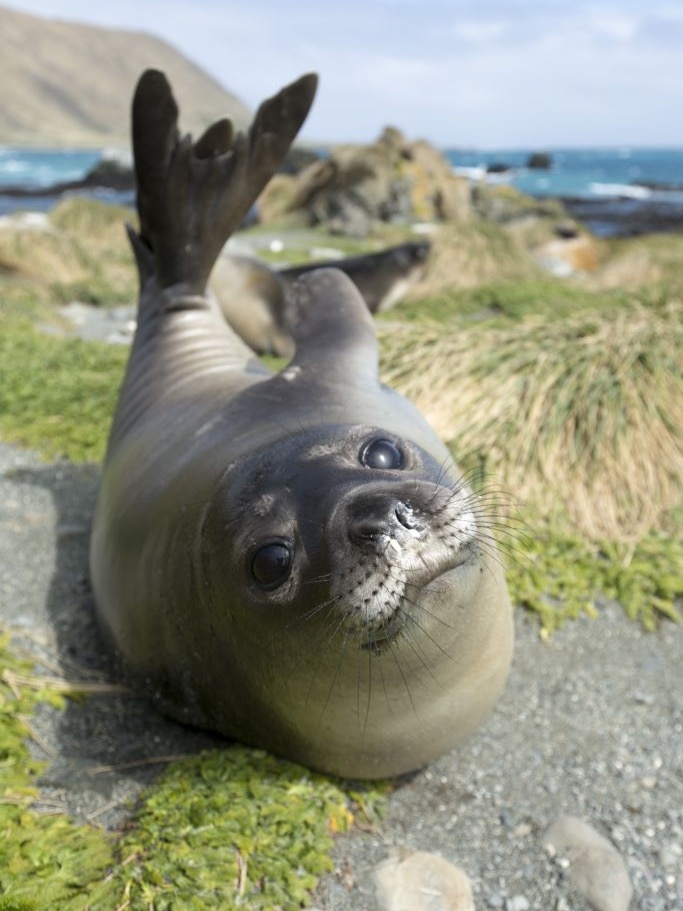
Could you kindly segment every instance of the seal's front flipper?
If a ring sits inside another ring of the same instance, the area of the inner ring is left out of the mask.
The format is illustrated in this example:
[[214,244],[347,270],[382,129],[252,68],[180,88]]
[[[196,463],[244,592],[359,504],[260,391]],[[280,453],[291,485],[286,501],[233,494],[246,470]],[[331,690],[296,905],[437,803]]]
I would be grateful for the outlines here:
[[290,329],[295,340],[296,354],[292,364],[309,371],[314,364],[316,370],[322,369],[329,378],[342,383],[352,377],[357,381],[378,382],[378,350],[374,321],[359,291],[350,278],[337,268],[325,268],[306,273],[295,282],[290,291]]
[[[240,133],[234,138],[231,122],[223,119],[210,127],[195,144],[189,135],[181,137],[178,128],[178,108],[166,77],[158,70],[147,70],[139,80],[132,106],[132,130],[137,189],[137,204],[140,220],[140,241],[154,253],[158,283],[163,287],[181,284],[186,293],[203,293],[212,267],[221,249],[281,162],[309,112],[317,86],[317,78],[313,73],[302,77],[262,103],[247,135]],[[135,251],[140,264],[140,251]]]

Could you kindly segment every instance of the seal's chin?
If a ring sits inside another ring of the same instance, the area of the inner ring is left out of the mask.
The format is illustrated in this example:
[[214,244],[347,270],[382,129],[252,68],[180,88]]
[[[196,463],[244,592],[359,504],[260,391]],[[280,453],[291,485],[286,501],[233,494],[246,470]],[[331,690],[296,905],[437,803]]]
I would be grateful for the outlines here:
[[388,649],[405,634],[406,629],[415,624],[420,629],[431,614],[422,603],[425,597],[431,594],[438,594],[441,587],[446,591],[452,584],[454,575],[466,576],[471,568],[477,561],[476,551],[467,545],[452,554],[445,565],[434,571],[426,579],[422,575],[417,586],[408,579],[405,587],[413,592],[408,599],[404,593],[390,614],[384,614],[379,622],[368,624],[365,630],[359,632],[359,646],[362,650],[371,651],[378,655]]

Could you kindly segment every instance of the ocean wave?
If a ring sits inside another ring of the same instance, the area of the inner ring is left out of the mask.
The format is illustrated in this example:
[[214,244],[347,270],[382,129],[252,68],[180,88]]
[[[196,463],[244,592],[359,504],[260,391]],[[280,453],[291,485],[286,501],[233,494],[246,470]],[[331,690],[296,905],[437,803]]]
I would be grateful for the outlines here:
[[590,182],[589,187],[590,193],[595,196],[624,198],[638,200],[645,200],[651,198],[652,192],[649,188],[635,184],[608,183],[598,182]]

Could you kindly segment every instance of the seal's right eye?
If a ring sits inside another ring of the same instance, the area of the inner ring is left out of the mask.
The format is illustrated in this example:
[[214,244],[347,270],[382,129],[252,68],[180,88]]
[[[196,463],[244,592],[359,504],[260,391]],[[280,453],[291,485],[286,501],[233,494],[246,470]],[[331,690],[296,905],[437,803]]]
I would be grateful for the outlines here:
[[265,588],[274,588],[283,583],[289,575],[292,561],[291,548],[282,542],[272,542],[260,548],[254,555],[251,564],[251,573],[258,584]]
[[382,438],[376,438],[362,448],[360,452],[359,457],[361,464],[370,468],[384,470],[391,470],[402,469],[404,462],[403,454],[397,445],[391,440]]

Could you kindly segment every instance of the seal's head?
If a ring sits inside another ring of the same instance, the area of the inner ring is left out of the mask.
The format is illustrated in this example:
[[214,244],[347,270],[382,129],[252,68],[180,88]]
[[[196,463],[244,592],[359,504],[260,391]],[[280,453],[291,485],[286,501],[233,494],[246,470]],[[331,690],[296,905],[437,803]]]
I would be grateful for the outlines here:
[[[236,700],[230,692],[218,712],[231,717],[242,738],[263,742],[263,714],[267,714],[268,745],[314,766],[345,775],[368,777],[404,772],[439,752],[441,743],[463,739],[489,710],[506,676],[511,640],[508,620],[500,618],[501,583],[486,562],[490,534],[479,500],[462,480],[417,443],[375,426],[323,425],[294,434],[231,465],[218,486],[203,521],[201,576],[213,598],[203,614],[210,618],[215,661],[236,667],[244,654],[249,654],[249,671]],[[487,641],[496,626],[497,641]]]

